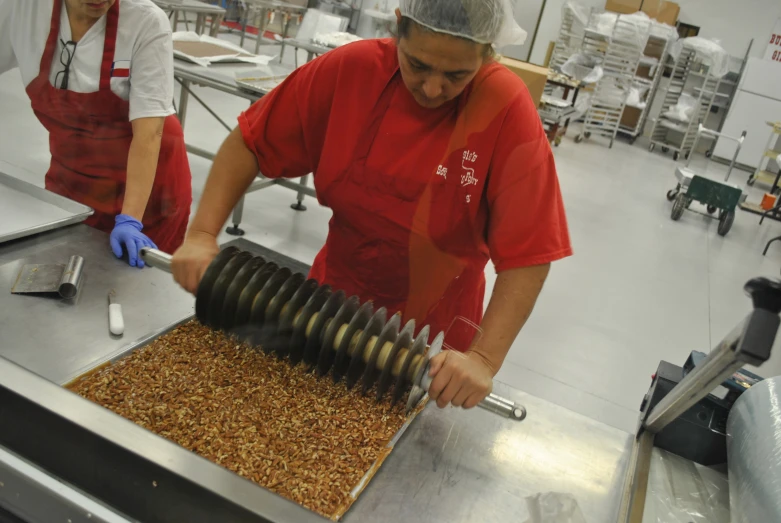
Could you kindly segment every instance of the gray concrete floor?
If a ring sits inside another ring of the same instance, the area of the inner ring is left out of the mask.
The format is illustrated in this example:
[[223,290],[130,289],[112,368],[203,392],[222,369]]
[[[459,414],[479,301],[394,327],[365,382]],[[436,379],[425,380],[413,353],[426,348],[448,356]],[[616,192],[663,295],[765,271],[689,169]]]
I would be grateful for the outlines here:
[[[677,223],[670,221],[670,205],[663,195],[674,186],[674,161],[660,152],[650,153],[641,139],[633,147],[619,140],[611,150],[598,138],[575,145],[573,128],[555,153],[576,256],[555,264],[532,317],[516,341],[497,379],[513,386],[626,431],[633,431],[640,403],[661,358],[681,365],[691,350],[708,351],[746,315],[751,306],[741,287],[754,276],[779,277],[781,242],[773,247],[765,258],[760,254],[767,240],[781,234],[781,224],[771,221],[759,226],[757,216],[739,211],[732,231],[724,239],[716,234],[716,222],[689,212]],[[248,196],[243,225],[247,238],[310,264],[325,239],[330,211],[308,198],[306,213],[289,209],[295,193],[275,186]],[[49,162],[47,135],[34,116],[16,70],[0,77],[0,159],[29,181],[41,185]],[[208,113],[191,100],[185,132],[187,142],[215,152],[227,133]],[[231,121],[248,105],[246,101],[221,92],[197,87],[198,93],[223,117]],[[191,155],[195,201],[199,199],[211,162]],[[781,347],[777,347],[774,358],[758,372],[765,376],[781,375]],[[695,167],[723,174],[724,167],[697,156]],[[734,171],[732,181],[744,185],[748,173]],[[487,271],[489,292],[496,278],[491,267]],[[751,188],[749,198],[757,202],[763,191]],[[261,52],[276,53],[276,48],[264,46]],[[292,62],[293,55],[288,50],[285,62]]]

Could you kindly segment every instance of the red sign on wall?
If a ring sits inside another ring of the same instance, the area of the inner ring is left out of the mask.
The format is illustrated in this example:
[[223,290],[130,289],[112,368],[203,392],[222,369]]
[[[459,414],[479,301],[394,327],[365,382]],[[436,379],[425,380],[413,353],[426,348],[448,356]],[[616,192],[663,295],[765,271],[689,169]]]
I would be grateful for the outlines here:
[[769,42],[764,57],[765,59],[777,62],[781,62],[781,17],[777,22],[770,36]]

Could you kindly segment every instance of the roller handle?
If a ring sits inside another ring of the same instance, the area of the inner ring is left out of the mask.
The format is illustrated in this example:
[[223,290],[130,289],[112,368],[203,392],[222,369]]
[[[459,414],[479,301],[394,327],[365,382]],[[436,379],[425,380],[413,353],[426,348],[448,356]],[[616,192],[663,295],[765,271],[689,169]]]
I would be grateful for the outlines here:
[[[518,421],[522,421],[526,416],[526,409],[521,405],[492,393],[491,393],[476,406],[500,416]],[[427,393],[433,380],[428,373],[428,364],[421,378],[420,385]]]
[[479,407],[500,416],[518,421],[522,421],[526,416],[526,409],[521,405],[491,393],[477,405]]
[[169,273],[172,272],[171,268],[172,256],[162,251],[146,247],[141,249],[140,256],[144,263],[151,266]]

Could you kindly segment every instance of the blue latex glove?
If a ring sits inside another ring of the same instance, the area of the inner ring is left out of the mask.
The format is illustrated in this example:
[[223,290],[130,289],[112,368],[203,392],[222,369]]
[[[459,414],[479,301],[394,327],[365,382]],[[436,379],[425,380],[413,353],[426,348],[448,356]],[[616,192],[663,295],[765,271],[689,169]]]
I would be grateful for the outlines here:
[[158,248],[146,235],[141,232],[143,228],[143,224],[131,216],[120,214],[115,217],[115,226],[110,236],[110,244],[113,252],[119,259],[123,256],[123,246],[128,254],[128,262],[130,266],[144,268],[144,262],[138,255],[139,251],[145,247]]

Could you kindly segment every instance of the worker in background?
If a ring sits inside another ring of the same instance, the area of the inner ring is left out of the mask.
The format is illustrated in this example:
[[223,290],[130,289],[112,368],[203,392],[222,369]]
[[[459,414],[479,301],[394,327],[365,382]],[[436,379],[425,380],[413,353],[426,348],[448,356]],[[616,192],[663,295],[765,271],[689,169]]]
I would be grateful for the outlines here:
[[[449,333],[445,342],[466,352],[446,351],[432,360],[430,396],[440,405],[473,407],[491,391],[492,379],[531,312],[552,262],[572,254],[553,156],[532,99],[520,78],[493,60],[494,47],[519,42],[524,32],[514,23],[509,0],[402,0],[397,14],[398,38],[362,41],[333,50],[293,72],[282,84],[239,117],[239,125],[224,142],[213,164],[200,205],[184,244],[173,256],[173,276],[187,291],[194,292],[205,270],[218,251],[217,236],[232,209],[259,171],[270,178],[294,178],[313,171],[319,202],[333,210],[326,242],[314,261],[310,277],[413,319],[437,332],[446,330],[458,315],[482,326],[483,335]],[[486,263],[492,259],[498,274],[492,297],[483,316]]]
[[46,189],[94,208],[95,212],[85,223],[110,234],[110,246],[118,258],[126,251],[130,265],[143,267],[138,251],[145,246],[155,246],[172,253],[184,240],[191,203],[191,178],[181,126],[174,114],[173,57],[171,27],[166,15],[149,0],[0,0],[0,74],[18,66],[35,114],[49,133],[51,161],[45,180]]

